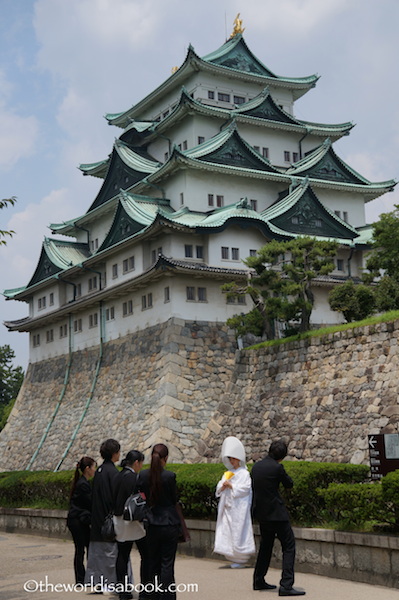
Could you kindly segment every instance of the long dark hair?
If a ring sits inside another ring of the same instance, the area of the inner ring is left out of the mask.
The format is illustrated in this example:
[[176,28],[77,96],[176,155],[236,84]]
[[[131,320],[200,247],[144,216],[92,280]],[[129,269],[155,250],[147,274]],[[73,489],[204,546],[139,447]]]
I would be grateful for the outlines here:
[[144,460],[144,454],[141,452],[137,450],[132,450],[127,453],[127,454],[125,458],[121,461],[120,466],[123,468],[127,466],[132,466],[136,461],[143,462]]
[[152,453],[149,475],[150,497],[150,503],[153,507],[157,503],[160,497],[162,485],[161,480],[161,475],[163,470],[163,466],[161,462],[162,459],[166,459],[168,456],[168,447],[164,444],[160,443],[153,446]]
[[83,456],[76,465],[76,467],[70,493],[70,500],[74,493],[78,481],[83,474],[85,469],[91,466],[97,462],[92,458],[87,456]]

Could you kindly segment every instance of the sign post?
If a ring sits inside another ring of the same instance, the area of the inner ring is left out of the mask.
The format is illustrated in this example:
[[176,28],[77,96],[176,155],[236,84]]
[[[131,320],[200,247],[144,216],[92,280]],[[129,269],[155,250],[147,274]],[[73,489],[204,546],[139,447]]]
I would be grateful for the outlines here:
[[368,435],[368,440],[371,475],[371,479],[376,480],[380,479],[389,472],[399,469],[399,433],[397,434],[376,434]]

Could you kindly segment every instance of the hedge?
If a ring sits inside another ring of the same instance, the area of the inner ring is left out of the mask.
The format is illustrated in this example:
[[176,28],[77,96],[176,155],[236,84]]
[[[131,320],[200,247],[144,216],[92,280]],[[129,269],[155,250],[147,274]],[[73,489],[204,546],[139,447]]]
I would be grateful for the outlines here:
[[[368,473],[368,467],[364,465],[355,465],[336,463],[315,463],[304,461],[284,461],[285,468],[294,481],[294,488],[289,491],[283,491],[287,505],[294,523],[304,525],[317,524],[324,520],[326,507],[324,497],[315,490],[326,489],[330,483],[347,483],[352,484],[364,481]],[[23,506],[67,509],[71,482],[73,475],[73,471],[63,471],[56,473],[46,471],[34,472],[21,471],[0,473],[0,505],[4,506],[23,507]],[[215,498],[215,486],[225,470],[224,464],[169,464],[168,469],[175,471],[180,495],[186,516],[190,518],[215,519],[217,512],[217,502]]]

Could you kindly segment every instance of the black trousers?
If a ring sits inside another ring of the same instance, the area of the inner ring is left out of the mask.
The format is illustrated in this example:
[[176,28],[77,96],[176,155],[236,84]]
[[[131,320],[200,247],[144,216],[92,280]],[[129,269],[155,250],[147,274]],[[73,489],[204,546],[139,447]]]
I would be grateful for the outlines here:
[[157,583],[162,586],[163,592],[155,592],[149,596],[153,600],[176,600],[176,591],[167,591],[170,585],[175,583],[174,570],[174,566],[180,527],[176,525],[161,526],[149,525],[147,532],[147,541],[149,552],[150,579],[152,583]]
[[280,586],[287,589],[291,589],[294,582],[295,542],[295,538],[289,521],[271,521],[260,523],[260,528],[261,540],[254,572],[254,578],[253,582],[255,587],[261,585],[269,568],[275,538],[277,537],[281,544],[283,557],[282,558],[282,574],[280,582]]
[[[136,543],[140,556],[140,583],[146,585],[150,580],[149,564],[148,555],[148,550],[146,537],[141,538],[141,539],[134,541],[117,542],[118,552],[116,563],[116,568],[117,582],[124,584],[128,571],[128,563],[133,544]],[[140,596],[144,596],[142,593]]]
[[85,575],[84,559],[85,549],[87,558],[90,539],[90,526],[82,523],[76,518],[67,518],[67,525],[72,535],[75,548],[74,561],[75,583],[84,583]]

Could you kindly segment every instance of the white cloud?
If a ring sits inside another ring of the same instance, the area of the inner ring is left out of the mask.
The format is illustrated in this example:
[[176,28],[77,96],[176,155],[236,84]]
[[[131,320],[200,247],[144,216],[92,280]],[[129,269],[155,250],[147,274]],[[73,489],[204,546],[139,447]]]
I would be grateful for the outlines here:
[[13,86],[7,79],[4,72],[0,71],[0,169],[5,170],[11,169],[20,159],[31,155],[34,151],[39,129],[38,120],[33,116],[24,117],[19,115],[8,105],[11,101]]

